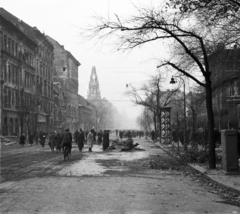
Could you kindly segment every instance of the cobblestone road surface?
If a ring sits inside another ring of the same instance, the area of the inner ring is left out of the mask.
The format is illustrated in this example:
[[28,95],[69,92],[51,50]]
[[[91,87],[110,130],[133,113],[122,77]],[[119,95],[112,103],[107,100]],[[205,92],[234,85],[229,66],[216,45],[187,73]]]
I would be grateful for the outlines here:
[[133,139],[140,144],[139,149],[131,152],[120,152],[116,150],[106,152],[102,152],[100,146],[94,145],[92,153],[88,153],[86,147],[82,153],[79,153],[75,144],[72,152],[72,159],[64,162],[62,153],[51,152],[48,146],[42,149],[39,145],[27,146],[22,147],[18,145],[6,146],[2,146],[1,151],[1,178],[3,182],[0,185],[0,213],[42,213],[46,214],[51,213],[107,213],[116,214],[132,213],[143,214],[159,213],[168,214],[187,213],[191,214],[198,213],[218,213],[222,214],[231,213],[240,213],[240,208],[229,203],[219,196],[210,192],[205,188],[189,177],[185,177],[181,172],[172,170],[152,170],[146,167],[150,159],[156,155],[168,155],[149,141],[144,139]]

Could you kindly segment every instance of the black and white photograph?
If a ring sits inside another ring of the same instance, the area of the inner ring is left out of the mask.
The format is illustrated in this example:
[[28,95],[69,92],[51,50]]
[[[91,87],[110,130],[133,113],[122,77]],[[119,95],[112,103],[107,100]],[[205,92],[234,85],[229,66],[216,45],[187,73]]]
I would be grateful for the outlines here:
[[40,0],[0,0],[0,213],[5,214],[240,214],[240,0]]

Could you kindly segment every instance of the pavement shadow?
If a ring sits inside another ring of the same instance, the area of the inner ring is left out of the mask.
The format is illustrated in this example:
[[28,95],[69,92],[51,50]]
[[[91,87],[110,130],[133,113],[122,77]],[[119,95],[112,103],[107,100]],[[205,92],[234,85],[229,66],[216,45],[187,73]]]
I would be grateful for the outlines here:
[[240,205],[231,201],[225,200],[221,201],[215,201],[215,202],[223,204],[230,205],[238,207],[240,207]]

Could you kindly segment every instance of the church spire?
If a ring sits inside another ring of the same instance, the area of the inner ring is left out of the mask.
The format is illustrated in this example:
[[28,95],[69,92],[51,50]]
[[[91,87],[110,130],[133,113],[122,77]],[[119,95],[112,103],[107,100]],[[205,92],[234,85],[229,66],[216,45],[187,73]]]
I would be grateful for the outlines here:
[[98,79],[95,66],[94,67],[93,65],[91,74],[90,79],[88,93],[88,95],[87,99],[92,100],[100,100],[101,98],[100,92]]

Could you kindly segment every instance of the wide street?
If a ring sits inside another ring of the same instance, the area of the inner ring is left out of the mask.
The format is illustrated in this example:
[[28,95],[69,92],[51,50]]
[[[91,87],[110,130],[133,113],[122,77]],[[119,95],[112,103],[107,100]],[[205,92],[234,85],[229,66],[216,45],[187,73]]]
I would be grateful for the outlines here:
[[23,147],[17,144],[8,146],[1,146],[1,175],[2,183],[0,183],[0,213],[72,213],[99,213],[103,214],[108,213],[115,214],[134,213],[138,214],[155,213],[164,213],[168,214],[187,213],[192,214],[199,213],[240,213],[240,207],[232,205],[216,194],[209,192],[205,186],[200,184],[197,180],[178,171],[172,170],[155,170],[149,168],[149,161],[158,155],[163,156],[167,156],[167,154],[149,140],[134,138],[134,141],[139,143],[138,149],[128,152],[121,152],[117,149],[111,151],[103,152],[99,145],[94,145],[92,153],[88,152],[86,146],[81,154],[74,143],[73,148],[71,161],[64,161],[61,153],[51,152],[47,144],[44,149],[37,145],[30,146],[26,145]]

